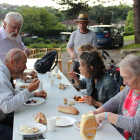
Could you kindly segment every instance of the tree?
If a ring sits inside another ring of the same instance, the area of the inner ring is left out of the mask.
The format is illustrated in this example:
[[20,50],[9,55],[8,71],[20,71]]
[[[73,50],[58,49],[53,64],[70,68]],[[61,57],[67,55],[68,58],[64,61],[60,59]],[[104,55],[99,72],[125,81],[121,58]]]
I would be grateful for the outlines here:
[[99,15],[96,17],[96,22],[100,24],[101,23],[101,19]]
[[20,11],[21,13],[20,14],[22,15],[24,22],[23,21],[22,31],[27,31],[31,34],[29,35],[33,35],[33,31],[35,30],[39,30],[43,28],[41,24],[40,17],[40,15],[37,9],[33,7],[31,8],[25,8]]
[[[58,4],[65,5],[70,5],[71,11],[73,8],[72,15],[76,14],[76,16],[78,12],[79,12],[83,9],[86,13],[89,9],[89,5],[86,3],[90,0],[81,0],[79,3],[78,0],[52,0],[58,2]],[[133,6],[134,12],[134,21],[135,37],[135,43],[140,43],[140,27],[139,29],[140,25],[140,0],[133,0],[134,2]],[[103,3],[110,2],[110,0],[109,1],[99,0],[97,0],[95,3],[95,0],[93,0],[93,6],[96,2],[97,5],[97,3],[101,5],[103,5]],[[121,5],[121,1],[123,0],[117,0],[120,2],[120,6]],[[74,3],[77,2],[77,4]],[[80,7],[77,6],[81,5],[80,6]],[[112,0],[114,1],[116,0]],[[82,7],[82,9],[80,8]]]
[[128,13],[127,18],[125,19],[127,19],[125,23],[125,31],[134,31],[134,19],[133,10],[130,10]]
[[103,18],[103,25],[110,25],[111,23],[111,19],[110,14],[105,14]]
[[138,43],[140,43],[140,1],[138,0],[134,0],[134,6],[133,4],[134,12],[134,23],[135,37],[135,41],[136,45]]

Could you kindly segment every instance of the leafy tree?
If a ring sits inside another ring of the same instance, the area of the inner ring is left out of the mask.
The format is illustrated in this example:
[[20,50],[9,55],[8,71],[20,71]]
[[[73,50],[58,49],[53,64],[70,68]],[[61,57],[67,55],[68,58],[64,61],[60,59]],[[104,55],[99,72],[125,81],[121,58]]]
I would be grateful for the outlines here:
[[96,17],[96,22],[99,23],[101,23],[101,19],[99,15]]
[[125,23],[125,31],[133,31],[134,29],[134,19],[133,10],[132,10],[128,12],[127,19]]
[[24,20],[22,28],[22,31],[27,31],[32,35],[33,35],[33,31],[36,30],[44,29],[43,28],[42,24],[41,26],[40,14],[36,8],[32,7],[33,8],[24,8],[20,14],[21,14]]
[[110,25],[111,23],[111,21],[110,14],[105,14],[103,20],[103,25]]

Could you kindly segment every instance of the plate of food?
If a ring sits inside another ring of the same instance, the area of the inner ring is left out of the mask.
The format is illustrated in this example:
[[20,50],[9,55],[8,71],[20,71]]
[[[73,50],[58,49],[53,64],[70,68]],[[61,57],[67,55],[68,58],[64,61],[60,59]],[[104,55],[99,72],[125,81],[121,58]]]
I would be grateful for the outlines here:
[[23,90],[29,87],[27,86],[29,85],[23,85],[21,86],[20,86],[19,90]]
[[86,101],[81,97],[83,96],[76,95],[74,96],[69,96],[67,99],[67,100],[72,101],[75,103],[84,103]]
[[[81,121],[79,120],[75,121],[73,124],[74,128],[81,130],[80,129],[80,125]],[[101,122],[97,128],[97,130],[101,128],[102,127],[102,123]]]
[[77,120],[75,118],[67,116],[55,116],[56,118],[56,126],[68,126],[73,125],[73,123]]
[[72,86],[70,84],[66,84],[60,83],[58,84],[54,84],[54,86],[60,89],[64,89],[62,90],[67,89],[65,88]]
[[45,99],[40,97],[30,97],[32,98],[28,98],[24,104],[24,105],[29,106],[37,106],[45,102]]
[[31,135],[43,133],[46,129],[46,126],[42,124],[38,123],[26,123],[21,125],[16,128],[16,132],[21,135]]

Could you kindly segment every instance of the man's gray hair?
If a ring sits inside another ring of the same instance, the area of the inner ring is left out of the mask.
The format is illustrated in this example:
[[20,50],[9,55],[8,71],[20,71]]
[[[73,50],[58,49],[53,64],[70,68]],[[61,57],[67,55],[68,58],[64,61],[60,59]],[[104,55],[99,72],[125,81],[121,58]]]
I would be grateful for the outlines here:
[[129,70],[130,72],[137,76],[140,74],[140,57],[137,55],[131,54],[129,55],[128,55],[120,62],[119,67],[125,69]]
[[6,14],[4,21],[5,22],[6,22],[8,26],[11,20],[16,20],[16,22],[21,24],[22,26],[23,22],[23,18],[19,13],[15,12],[10,12]]

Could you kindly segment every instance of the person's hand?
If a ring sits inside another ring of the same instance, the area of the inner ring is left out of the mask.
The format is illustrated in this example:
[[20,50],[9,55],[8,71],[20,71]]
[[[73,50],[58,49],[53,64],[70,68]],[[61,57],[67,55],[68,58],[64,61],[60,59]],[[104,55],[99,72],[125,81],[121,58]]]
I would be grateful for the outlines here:
[[69,54],[71,55],[71,58],[72,60],[77,58],[76,54],[74,53]]
[[27,48],[24,50],[27,56],[28,57],[29,57],[31,53],[29,48]]
[[103,121],[105,120],[105,112],[97,114],[95,116],[97,124],[98,125]]
[[89,113],[95,114],[99,114],[95,111],[97,110],[90,110]]
[[83,97],[87,104],[92,105],[94,105],[95,107],[96,102],[97,101],[90,96],[86,95],[83,96]]
[[35,71],[31,71],[27,72],[24,72],[27,74],[33,77],[33,78],[37,76],[37,72]]
[[34,79],[29,85],[27,89],[31,92],[36,91],[34,90],[38,89],[40,81],[38,79]]
[[69,71],[69,76],[70,78],[75,80],[78,79],[77,74],[74,73],[74,71],[70,72]]
[[47,95],[47,93],[43,90],[42,90],[38,92],[34,92],[34,96],[37,97],[41,97],[46,99]]

